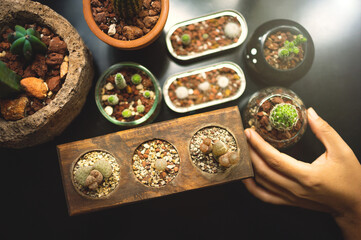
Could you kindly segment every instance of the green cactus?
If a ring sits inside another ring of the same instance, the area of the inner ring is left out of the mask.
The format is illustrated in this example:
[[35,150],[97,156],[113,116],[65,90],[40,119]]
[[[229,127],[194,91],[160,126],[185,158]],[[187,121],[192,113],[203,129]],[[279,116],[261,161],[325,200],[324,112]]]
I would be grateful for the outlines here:
[[119,103],[119,99],[116,94],[114,95],[110,95],[107,99],[108,103],[111,105],[117,105]]
[[126,81],[124,77],[121,73],[117,73],[115,76],[115,84],[118,89],[123,89],[127,86]]
[[189,45],[191,42],[191,38],[189,34],[183,34],[181,37],[182,44],[185,45]]
[[143,105],[137,105],[136,110],[138,113],[143,113],[145,110],[145,106]]
[[20,84],[21,76],[17,75],[15,72],[8,68],[4,62],[0,61],[0,99],[3,98],[8,98],[14,95],[18,94],[22,92],[22,88]]
[[112,0],[114,10],[116,14],[118,14],[121,18],[126,19],[130,19],[135,16],[142,10],[142,6],[143,2],[142,0]]
[[93,166],[95,170],[97,170],[102,174],[104,178],[109,178],[111,176],[112,172],[112,167],[108,160],[101,159],[96,162],[95,162]]
[[299,52],[299,48],[297,47],[303,43],[307,42],[307,38],[303,37],[303,35],[299,34],[294,40],[290,42],[287,39],[284,43],[284,45],[283,47],[279,49],[278,54],[280,58],[286,58],[290,56],[293,53],[297,55]]
[[143,96],[146,98],[150,98],[151,96],[151,92],[147,90],[145,92],[144,90]]
[[132,74],[131,80],[133,84],[137,85],[141,83],[142,79],[142,77],[138,74],[134,74],[133,76]]
[[40,39],[40,34],[32,28],[30,28],[26,29],[16,24],[15,28],[15,32],[9,34],[8,36],[8,40],[11,44],[12,42],[10,49],[11,53],[16,54],[22,56],[28,61],[32,59],[36,52],[43,53],[47,52],[47,47],[45,43],[43,43]]
[[124,109],[122,112],[122,116],[125,118],[130,118],[132,116],[132,112],[128,109]]
[[93,166],[83,166],[76,171],[74,175],[74,180],[79,184],[83,186],[85,186],[86,180],[88,176],[89,176],[91,171],[94,169]]
[[295,106],[291,104],[287,103],[281,103],[274,106],[270,113],[270,122],[272,126],[273,127],[280,131],[291,130],[296,124],[298,120],[299,119],[297,110]]

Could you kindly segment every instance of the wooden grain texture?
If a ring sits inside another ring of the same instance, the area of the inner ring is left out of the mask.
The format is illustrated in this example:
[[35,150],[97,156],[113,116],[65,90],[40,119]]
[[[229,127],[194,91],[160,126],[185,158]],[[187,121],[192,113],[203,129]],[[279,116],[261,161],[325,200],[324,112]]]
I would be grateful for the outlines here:
[[[250,159],[247,142],[244,133],[241,117],[237,106],[180,118],[168,121],[153,124],[138,128],[130,129],[97,137],[60,145],[57,146],[58,154],[65,193],[67,201],[69,214],[74,215],[112,207],[119,205],[181,192],[205,187],[220,184],[253,176],[253,171]],[[78,158],[85,153],[94,150],[104,150],[112,154],[117,160],[120,166],[120,172],[121,178],[117,187],[108,197],[99,199],[91,199],[83,196],[78,193],[72,183],[72,169]],[[191,138],[198,130],[210,126],[217,126],[227,129],[235,138],[241,158],[240,162],[229,168],[224,173],[210,174],[202,171],[195,166],[190,158],[189,147]],[[132,169],[132,157],[136,148],[143,143],[153,139],[160,139],[165,140],[172,144],[179,153],[180,161],[180,165],[178,175],[173,180],[164,186],[158,188],[145,186],[136,179]]]

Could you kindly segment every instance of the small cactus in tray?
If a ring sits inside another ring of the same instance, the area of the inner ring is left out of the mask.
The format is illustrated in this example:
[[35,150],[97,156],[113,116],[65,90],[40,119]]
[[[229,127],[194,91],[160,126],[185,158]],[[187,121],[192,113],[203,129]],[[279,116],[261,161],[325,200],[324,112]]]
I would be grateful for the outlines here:
[[143,2],[142,0],[112,0],[114,10],[116,14],[118,14],[121,18],[125,19],[129,19],[135,16],[141,11]]
[[0,61],[0,99],[3,98],[8,98],[12,96],[22,92],[22,88],[20,84],[21,76],[17,75],[15,72],[8,68],[4,62]]
[[278,130],[284,131],[289,130],[291,130],[296,124],[299,119],[298,114],[298,112],[295,106],[291,104],[287,103],[281,103],[274,106],[270,113],[270,122],[272,126]]
[[40,39],[40,34],[32,28],[30,28],[26,29],[21,26],[17,25],[15,27],[15,32],[9,34],[8,36],[8,40],[11,44],[11,45],[10,49],[11,53],[22,56],[28,61],[32,59],[36,52],[41,52],[43,53],[47,51],[47,47],[45,43],[43,43]]

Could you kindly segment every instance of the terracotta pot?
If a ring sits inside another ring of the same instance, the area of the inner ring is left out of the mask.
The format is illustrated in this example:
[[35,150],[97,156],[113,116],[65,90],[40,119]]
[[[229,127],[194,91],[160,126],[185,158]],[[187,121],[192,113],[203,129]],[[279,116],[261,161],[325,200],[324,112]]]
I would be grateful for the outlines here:
[[135,50],[143,48],[149,45],[155,41],[160,35],[165,25],[168,16],[169,8],[169,0],[161,0],[161,11],[160,16],[156,24],[151,31],[142,37],[134,40],[126,41],[119,40],[112,37],[103,32],[98,26],[95,21],[93,17],[91,5],[91,0],[83,0],[83,9],[84,17],[90,29],[99,39],[108,44],[114,47],[124,50]]
[[22,25],[26,23],[36,23],[40,25],[49,27],[55,33],[61,37],[67,45],[69,56],[69,69],[65,80],[61,88],[57,93],[55,97],[49,104],[33,114],[16,121],[6,121],[0,117],[0,147],[15,148],[21,148],[33,146],[50,140],[63,132],[63,131],[81,111],[91,86],[94,74],[91,54],[76,30],[67,20],[48,7],[37,2],[26,0],[2,0],[0,11],[0,32],[7,26],[13,27],[17,24]]

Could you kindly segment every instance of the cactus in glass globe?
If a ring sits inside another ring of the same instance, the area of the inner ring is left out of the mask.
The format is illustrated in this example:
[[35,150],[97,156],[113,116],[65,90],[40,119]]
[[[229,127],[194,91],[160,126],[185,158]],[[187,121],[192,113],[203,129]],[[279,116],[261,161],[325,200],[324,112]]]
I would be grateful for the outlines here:
[[9,34],[8,36],[8,40],[11,44],[12,42],[10,49],[11,53],[22,56],[26,59],[24,60],[30,61],[36,53],[36,52],[40,52],[45,53],[47,50],[47,46],[40,39],[40,34],[32,28],[29,28],[25,30],[26,29],[21,26],[17,25],[15,27],[15,32]]
[[141,11],[143,2],[142,0],[112,0],[114,11],[115,9],[116,14],[118,14],[121,18],[125,19],[129,19],[135,16]]
[[281,103],[274,106],[270,113],[270,122],[272,126],[278,130],[282,131],[291,130],[296,124],[299,119],[298,112],[295,106],[291,104],[287,103]]

